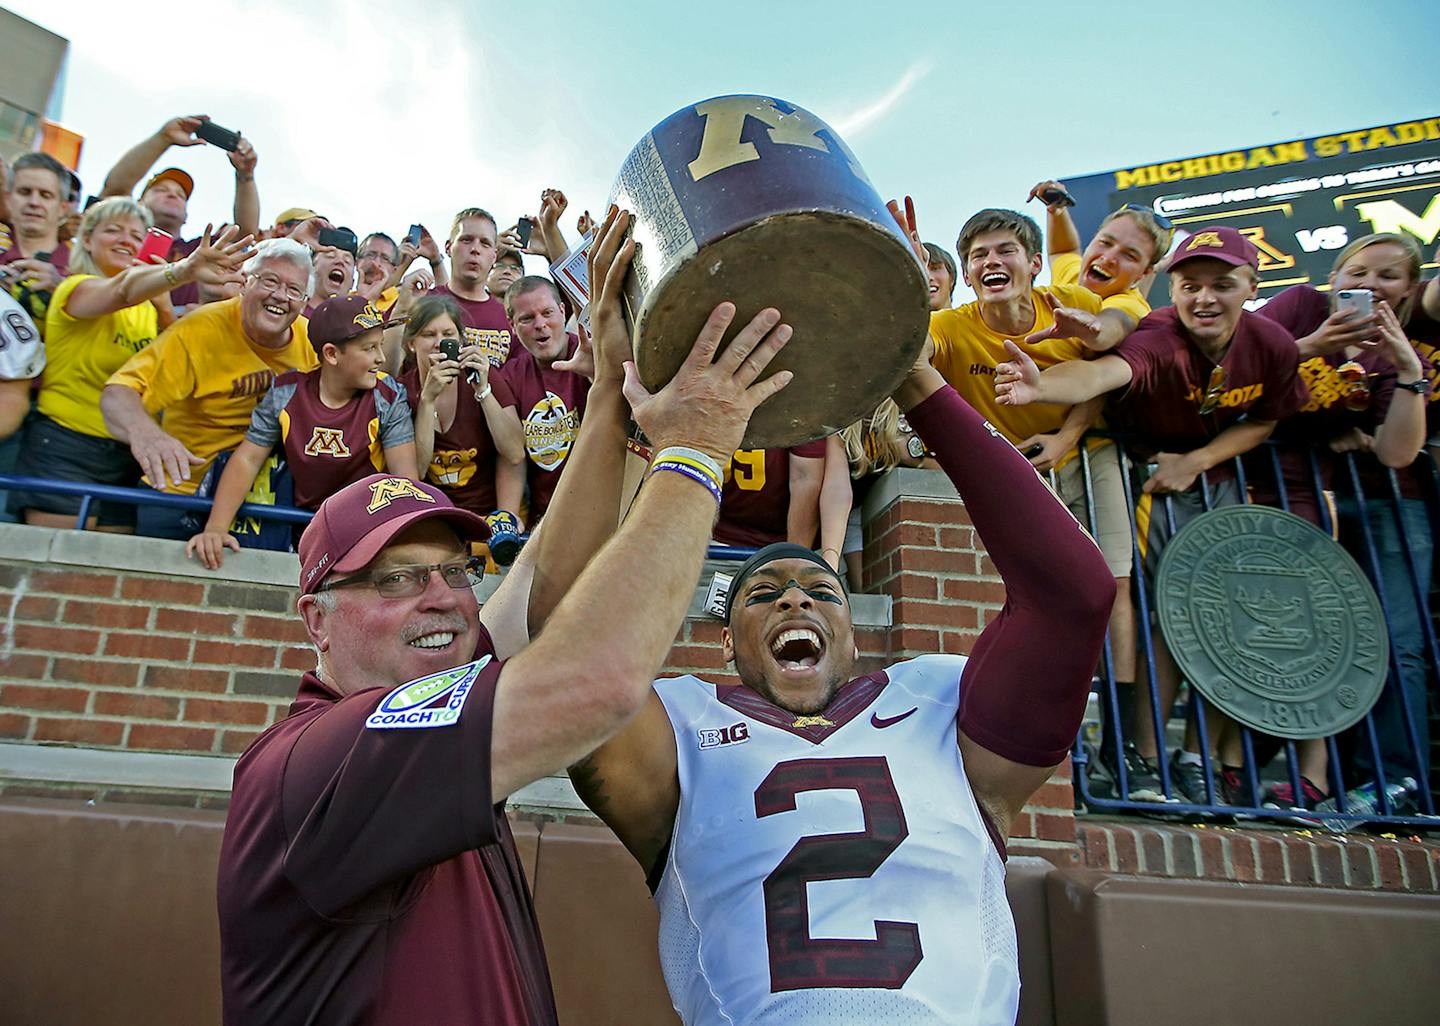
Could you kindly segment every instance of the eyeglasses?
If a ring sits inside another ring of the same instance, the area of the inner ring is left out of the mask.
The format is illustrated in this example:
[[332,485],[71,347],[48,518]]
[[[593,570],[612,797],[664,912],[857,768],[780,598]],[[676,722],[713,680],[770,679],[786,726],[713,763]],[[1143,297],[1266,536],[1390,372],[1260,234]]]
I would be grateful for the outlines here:
[[367,251],[360,254],[359,259],[361,261],[368,259],[378,260],[389,265],[394,266],[396,262],[388,253],[381,251]]
[[1175,225],[1169,218],[1150,207],[1132,203],[1122,205],[1121,210],[1144,213],[1150,216],[1161,229],[1173,231]]
[[1366,371],[1363,366],[1356,361],[1350,360],[1337,367],[1336,372],[1342,384],[1343,398],[1347,409],[1353,412],[1361,412],[1370,407],[1371,392]]
[[1224,366],[1216,365],[1211,372],[1203,400],[1198,410],[1199,415],[1205,416],[1213,412],[1225,391],[1228,375]]
[[483,579],[484,563],[475,556],[460,560],[432,565],[402,565],[390,567],[378,575],[367,575],[324,584],[318,590],[323,591],[351,587],[373,586],[384,598],[400,598],[418,595],[426,591],[431,573],[438,572],[448,586],[457,590],[472,588]]
[[305,299],[307,295],[306,291],[297,286],[286,283],[273,274],[266,273],[250,276],[253,281],[257,282],[262,291],[272,294],[279,292],[292,301],[300,301]]

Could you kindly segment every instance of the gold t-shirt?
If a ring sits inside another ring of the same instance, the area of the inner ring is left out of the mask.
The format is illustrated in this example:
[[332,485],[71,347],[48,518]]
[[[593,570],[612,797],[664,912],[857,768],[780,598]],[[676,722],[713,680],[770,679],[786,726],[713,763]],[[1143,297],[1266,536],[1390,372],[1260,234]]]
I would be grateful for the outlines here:
[[192,469],[190,479],[166,490],[183,494],[193,494],[215,456],[240,444],[255,408],[278,374],[291,370],[309,371],[319,366],[308,338],[308,321],[302,316],[295,320],[288,345],[274,350],[254,343],[242,331],[239,297],[197,308],[166,330],[151,346],[132,357],[108,382],[137,390],[150,414],[162,415],[162,427],[206,463]]

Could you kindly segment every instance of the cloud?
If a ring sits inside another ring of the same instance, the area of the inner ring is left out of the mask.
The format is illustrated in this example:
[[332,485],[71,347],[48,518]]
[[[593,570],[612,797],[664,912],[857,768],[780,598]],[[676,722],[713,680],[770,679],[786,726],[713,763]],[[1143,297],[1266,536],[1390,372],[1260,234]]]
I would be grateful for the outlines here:
[[896,83],[879,98],[837,118],[829,119],[832,126],[842,138],[849,140],[858,135],[891,112],[916,84],[926,76],[933,67],[928,59],[914,63],[906,69]]

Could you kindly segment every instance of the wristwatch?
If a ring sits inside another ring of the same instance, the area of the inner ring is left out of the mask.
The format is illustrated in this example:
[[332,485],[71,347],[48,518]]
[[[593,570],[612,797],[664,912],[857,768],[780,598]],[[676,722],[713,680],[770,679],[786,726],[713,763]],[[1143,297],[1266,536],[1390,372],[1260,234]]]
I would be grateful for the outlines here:
[[1396,382],[1395,388],[1400,389],[1414,393],[1418,395],[1424,395],[1428,390],[1428,382],[1424,379],[1420,379],[1412,382]]

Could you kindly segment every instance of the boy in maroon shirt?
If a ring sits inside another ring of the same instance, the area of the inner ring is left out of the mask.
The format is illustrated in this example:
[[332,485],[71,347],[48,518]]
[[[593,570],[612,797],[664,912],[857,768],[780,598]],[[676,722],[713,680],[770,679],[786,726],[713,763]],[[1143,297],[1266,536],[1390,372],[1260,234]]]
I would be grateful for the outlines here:
[[239,552],[240,544],[229,531],[238,510],[277,444],[282,446],[294,483],[294,505],[313,511],[330,495],[378,470],[418,480],[412,415],[403,386],[380,371],[384,358],[381,316],[364,296],[334,298],[319,305],[309,323],[309,338],[321,361],[320,369],[307,372],[291,371],[279,376],[256,408],[244,440],[232,454],[220,478],[206,526],[187,542],[187,552],[212,570],[222,565],[226,547]]
[[527,459],[520,467],[499,464],[497,474],[524,473],[529,495],[527,518],[533,528],[547,510],[583,418],[590,382],[581,374],[566,368],[577,353],[579,338],[566,332],[564,308],[557,286],[548,278],[527,275],[511,285],[505,296],[506,311],[523,346],[492,376],[496,397],[502,406],[515,408],[523,429]]
[[[1167,537],[1208,508],[1245,501],[1236,484],[1231,461],[1265,441],[1280,420],[1299,410],[1308,394],[1297,373],[1299,353],[1291,334],[1279,325],[1244,310],[1244,302],[1256,296],[1258,256],[1254,245],[1233,227],[1202,227],[1178,248],[1168,264],[1174,307],[1154,311],[1112,352],[1088,361],[1068,361],[1040,371],[1019,347],[1007,342],[1013,360],[997,367],[996,392],[1002,405],[1048,402],[1070,405],[1122,389],[1106,410],[1110,424],[1131,438],[1131,454],[1149,462],[1150,472],[1136,503],[1137,535],[1146,575],[1152,579]],[[1170,773],[1179,799],[1202,805],[1210,802],[1198,749],[1198,735],[1191,723],[1183,752],[1176,751]],[[1178,690],[1178,672],[1159,633],[1154,633],[1159,710],[1167,718]],[[1147,688],[1141,688],[1132,735],[1139,755],[1149,763],[1159,752]],[[1139,788],[1130,780],[1131,799],[1167,801],[1147,768]],[[1212,747],[1234,723],[1206,706]],[[1239,773],[1227,768],[1221,775],[1221,793],[1239,788]],[[1158,494],[1165,504],[1163,511],[1152,506]]]
[[456,214],[445,249],[452,262],[449,283],[431,290],[431,294],[449,295],[460,305],[465,321],[465,338],[467,343],[481,345],[496,368],[506,363],[511,353],[512,331],[505,304],[490,293],[486,283],[498,253],[497,228],[493,215],[480,208],[468,208]]

